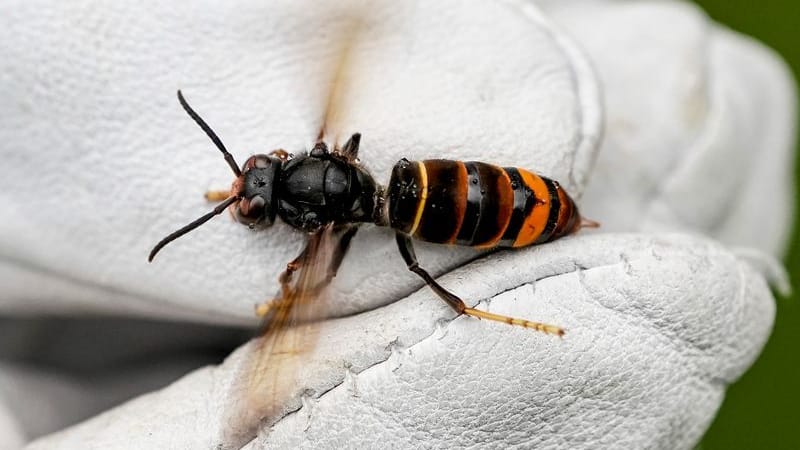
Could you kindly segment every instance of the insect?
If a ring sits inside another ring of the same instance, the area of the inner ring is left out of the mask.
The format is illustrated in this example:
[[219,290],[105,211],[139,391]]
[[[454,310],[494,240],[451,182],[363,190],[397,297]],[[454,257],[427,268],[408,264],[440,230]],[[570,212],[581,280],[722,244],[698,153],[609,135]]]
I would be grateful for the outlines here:
[[[423,279],[428,286],[457,313],[529,328],[550,334],[563,335],[563,329],[553,325],[505,316],[467,307],[461,298],[443,287],[417,262],[412,239],[442,244],[471,246],[483,249],[524,247],[547,242],[597,224],[582,218],[575,203],[557,182],[521,168],[503,167],[485,163],[434,159],[421,161],[402,159],[394,166],[388,186],[381,186],[358,161],[361,134],[353,134],[342,147],[329,148],[320,135],[310,153],[294,156],[284,150],[250,156],[240,168],[218,137],[178,91],[178,98],[183,108],[208,136],[223,155],[235,176],[230,192],[209,194],[209,198],[225,197],[213,210],[162,239],[150,252],[150,262],[164,246],[230,208],[236,220],[254,229],[268,228],[277,218],[308,235],[307,245],[298,257],[289,263],[279,278],[282,295],[258,306],[256,312],[259,317],[288,313],[295,299],[314,297],[326,287],[335,276],[360,225],[367,223],[394,228],[399,252],[409,269]],[[329,253],[327,266],[312,284],[303,273],[303,286],[292,287],[294,272],[305,269],[320,258],[323,247]]]

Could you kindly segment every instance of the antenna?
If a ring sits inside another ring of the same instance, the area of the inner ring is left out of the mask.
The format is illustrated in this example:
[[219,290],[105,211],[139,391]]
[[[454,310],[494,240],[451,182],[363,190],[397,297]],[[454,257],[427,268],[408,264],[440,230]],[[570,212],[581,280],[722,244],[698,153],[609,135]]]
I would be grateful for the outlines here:
[[203,119],[189,106],[182,94],[182,92],[178,89],[177,94],[179,101],[183,108],[187,113],[207,135],[222,153],[226,161],[233,171],[236,177],[240,177],[242,173],[234,158],[227,150],[219,138]]
[[197,228],[215,216],[220,214],[229,206],[240,200],[239,195],[233,195],[219,204],[210,212],[193,221],[185,226],[163,238],[151,251],[147,260],[151,262],[160,250],[169,243],[193,230]]

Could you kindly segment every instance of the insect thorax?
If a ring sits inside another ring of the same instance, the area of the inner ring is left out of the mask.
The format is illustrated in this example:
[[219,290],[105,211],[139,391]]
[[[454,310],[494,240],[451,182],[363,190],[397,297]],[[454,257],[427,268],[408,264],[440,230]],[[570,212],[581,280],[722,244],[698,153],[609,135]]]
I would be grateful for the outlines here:
[[312,232],[327,224],[337,223],[372,222],[376,203],[376,194],[378,189],[374,180],[367,172],[357,166],[330,155],[315,156],[303,155],[291,160],[285,164],[280,182],[278,215],[288,224],[302,230]]

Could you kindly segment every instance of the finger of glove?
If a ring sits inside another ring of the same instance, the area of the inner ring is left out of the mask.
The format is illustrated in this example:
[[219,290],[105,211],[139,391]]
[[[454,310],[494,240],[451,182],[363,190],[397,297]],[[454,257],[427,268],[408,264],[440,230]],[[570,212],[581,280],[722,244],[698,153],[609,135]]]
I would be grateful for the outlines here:
[[[768,336],[774,314],[772,296],[762,277],[720,245],[699,237],[672,235],[589,235],[566,239],[545,247],[498,254],[495,258],[476,261],[441,278],[444,286],[464,294],[481,309],[561,325],[568,331],[563,339],[462,316],[452,320],[452,312],[426,289],[385,307],[354,316],[324,322],[320,340],[298,377],[295,395],[286,401],[287,414],[268,433],[266,428],[250,446],[331,447],[342,446],[376,447],[388,441],[399,446],[466,446],[483,445],[588,448],[691,448],[710,423],[723,397],[725,386],[737,378],[754,360]],[[252,349],[250,343],[233,354],[220,367],[201,369],[160,391],[139,398],[74,427],[36,442],[31,448],[66,448],[77,443],[104,448],[131,447],[184,448],[242,444],[220,441],[230,423],[222,423],[230,390],[238,381],[235,370]]]
[[[464,5],[460,2],[341,2],[322,4],[310,1],[245,2],[204,7],[192,2],[165,3],[11,2],[0,7],[1,74],[0,131],[4,163],[0,169],[0,208],[8,213],[0,226],[0,280],[11,295],[3,296],[2,309],[9,313],[95,311],[253,325],[252,307],[277,292],[275,277],[301,249],[303,236],[280,224],[267,233],[255,233],[223,216],[168,247],[152,267],[144,263],[149,250],[160,238],[208,210],[202,191],[229,186],[231,173],[217,151],[175,102],[174,89],[181,87],[193,106],[214,128],[240,163],[250,154],[280,147],[295,153],[309,148],[317,135],[343,45],[338,44],[359,21],[363,21],[348,57],[347,79],[331,135],[340,137],[362,131],[361,157],[380,182],[386,182],[392,165],[402,157],[482,160],[531,168],[561,181],[573,194],[581,190],[593,157],[600,121],[598,93],[590,66],[533,6],[519,0]],[[343,270],[362,274],[337,280],[334,298],[345,299],[339,311],[350,313],[384,304],[409,292],[409,277],[397,279],[383,267],[384,260],[399,259],[386,233],[360,234],[353,251],[363,255]],[[422,248],[420,256],[437,273],[475,256],[475,252],[428,252]]]
[[698,7],[686,2],[645,1],[641,2],[592,1],[588,2],[544,2],[544,9],[584,48],[597,69],[605,96],[606,122],[603,145],[582,205],[586,214],[602,223],[607,231],[648,231],[683,230],[705,234],[729,245],[753,247],[777,257],[785,250],[793,215],[793,154],[796,118],[796,95],[790,71],[778,55],[754,40],[714,24]]

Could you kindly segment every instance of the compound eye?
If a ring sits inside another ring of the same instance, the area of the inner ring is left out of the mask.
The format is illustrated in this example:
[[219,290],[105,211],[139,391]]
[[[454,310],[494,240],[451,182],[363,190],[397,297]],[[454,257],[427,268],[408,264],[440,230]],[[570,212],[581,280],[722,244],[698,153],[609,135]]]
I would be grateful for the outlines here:
[[249,203],[251,215],[256,216],[254,215],[262,216],[264,209],[266,203],[263,197],[259,195],[254,197],[250,201],[250,205]]
[[239,204],[239,210],[241,215],[246,218],[252,220],[257,220],[263,215],[266,202],[263,197],[257,195],[249,199],[242,199]]
[[251,156],[245,163],[243,168],[246,170],[256,168],[262,169],[271,166],[272,162],[268,156],[263,154],[259,154]]
[[256,168],[266,168],[272,164],[271,160],[265,155],[256,155],[254,164]]

